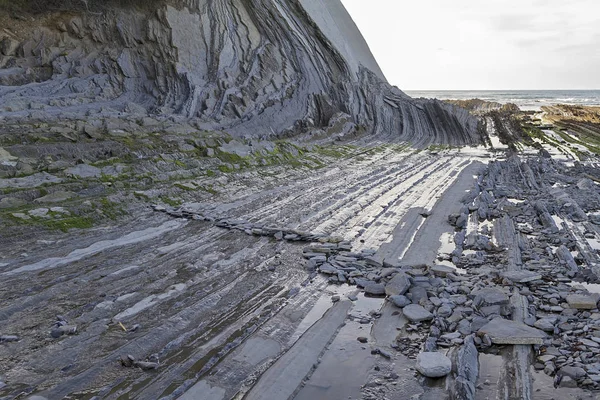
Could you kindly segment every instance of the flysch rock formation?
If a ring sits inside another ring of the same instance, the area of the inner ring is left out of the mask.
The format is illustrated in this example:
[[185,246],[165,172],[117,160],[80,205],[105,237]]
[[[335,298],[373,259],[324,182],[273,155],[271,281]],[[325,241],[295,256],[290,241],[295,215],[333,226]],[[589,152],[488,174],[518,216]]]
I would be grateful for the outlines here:
[[[274,1],[52,0],[0,2],[0,9],[15,4],[0,17],[0,399],[184,399],[203,400],[352,398],[365,400],[502,398],[506,399],[595,398],[600,387],[600,149],[597,109],[556,107],[539,114],[475,100],[460,103],[466,110],[433,100],[411,99],[387,83],[359,32],[339,1]],[[478,120],[487,137],[479,137]]]
[[145,5],[137,1],[96,12],[84,8],[78,12],[53,12],[34,16],[33,21],[17,22],[19,29],[8,26],[1,32],[0,79],[0,118],[75,119],[85,116],[147,115],[172,116],[193,121],[203,129],[222,130],[239,137],[272,137],[277,135],[309,133],[333,126],[338,134],[364,131],[422,146],[434,143],[457,145],[482,143],[475,119],[462,109],[433,100],[413,100],[387,82],[361,34],[339,0],[263,0],[250,2],[232,1],[171,0]]

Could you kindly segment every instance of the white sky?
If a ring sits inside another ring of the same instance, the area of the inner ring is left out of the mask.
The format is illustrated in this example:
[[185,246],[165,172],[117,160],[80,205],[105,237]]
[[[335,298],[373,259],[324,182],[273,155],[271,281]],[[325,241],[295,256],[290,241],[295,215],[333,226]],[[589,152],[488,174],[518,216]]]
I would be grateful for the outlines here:
[[600,0],[355,0],[342,0],[363,34],[389,82],[405,90],[455,90],[562,89],[600,89]]

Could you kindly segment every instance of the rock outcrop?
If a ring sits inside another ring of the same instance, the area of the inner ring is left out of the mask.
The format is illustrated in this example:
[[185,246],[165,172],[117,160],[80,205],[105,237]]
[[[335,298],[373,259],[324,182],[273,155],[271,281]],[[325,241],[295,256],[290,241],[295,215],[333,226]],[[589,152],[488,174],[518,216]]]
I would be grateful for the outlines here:
[[477,121],[464,110],[438,101],[411,99],[398,89],[389,85],[357,28],[339,0],[260,0],[249,2],[222,0],[168,0],[145,5],[138,0],[97,12],[84,8],[77,11],[46,12],[30,18],[6,21],[9,28],[0,33],[0,117],[50,120],[90,116],[141,115],[151,114],[191,120],[201,129],[224,130],[237,136],[270,137],[288,134],[343,134],[366,131],[396,140],[407,140],[419,145],[438,143],[455,145],[481,143]]

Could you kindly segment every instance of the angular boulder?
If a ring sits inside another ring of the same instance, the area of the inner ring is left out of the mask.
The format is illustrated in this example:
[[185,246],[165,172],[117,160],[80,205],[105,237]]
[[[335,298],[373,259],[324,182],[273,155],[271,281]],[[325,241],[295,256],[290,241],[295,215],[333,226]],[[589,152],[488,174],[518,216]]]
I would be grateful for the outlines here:
[[395,275],[385,287],[385,293],[389,296],[399,295],[403,295],[410,289],[411,283],[409,276],[405,272],[400,272]]

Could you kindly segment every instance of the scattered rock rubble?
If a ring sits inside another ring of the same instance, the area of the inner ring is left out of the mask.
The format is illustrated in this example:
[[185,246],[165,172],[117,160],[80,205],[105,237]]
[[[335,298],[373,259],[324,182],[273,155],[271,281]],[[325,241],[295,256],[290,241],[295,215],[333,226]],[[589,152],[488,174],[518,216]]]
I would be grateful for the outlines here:
[[[411,338],[399,337],[392,347],[406,356],[417,359],[417,370],[425,376],[446,376],[450,371],[446,358],[439,350],[458,348],[454,359],[457,367],[452,390],[465,398],[473,398],[477,373],[477,352],[489,352],[498,346],[517,345],[532,345],[537,358],[534,367],[555,378],[555,383],[563,387],[578,386],[600,388],[600,312],[598,308],[599,295],[570,284],[573,278],[585,273],[570,252],[576,242],[573,233],[555,226],[553,217],[547,215],[550,205],[526,201],[515,204],[506,200],[510,196],[523,198],[523,194],[509,194],[506,186],[484,185],[498,170],[492,164],[487,177],[481,177],[479,191],[464,208],[462,213],[449,218],[456,228],[455,237],[456,247],[451,257],[455,265],[406,266],[376,261],[375,250],[351,251],[352,246],[347,242],[320,244],[305,248],[306,267],[313,275],[319,272],[327,277],[330,283],[356,285],[371,296],[385,296],[410,321],[405,331],[413,333]],[[521,321],[514,304],[522,299],[529,305]],[[513,159],[505,162],[504,169],[521,162]],[[472,228],[473,223],[477,226],[482,221],[487,222],[482,229]]]

